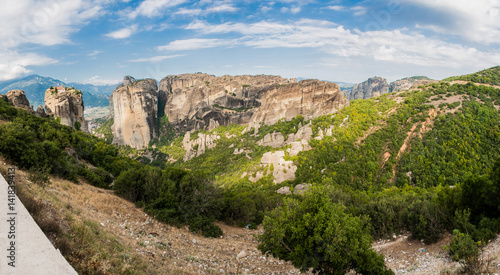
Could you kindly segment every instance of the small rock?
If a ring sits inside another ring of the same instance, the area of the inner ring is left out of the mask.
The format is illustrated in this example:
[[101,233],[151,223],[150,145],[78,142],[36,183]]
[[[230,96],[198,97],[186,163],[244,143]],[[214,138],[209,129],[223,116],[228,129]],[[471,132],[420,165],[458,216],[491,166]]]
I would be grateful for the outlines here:
[[197,242],[197,240],[196,239],[192,239],[193,244],[196,244]]
[[247,256],[248,256],[246,252],[243,250],[237,255],[237,257],[238,259],[243,258]]

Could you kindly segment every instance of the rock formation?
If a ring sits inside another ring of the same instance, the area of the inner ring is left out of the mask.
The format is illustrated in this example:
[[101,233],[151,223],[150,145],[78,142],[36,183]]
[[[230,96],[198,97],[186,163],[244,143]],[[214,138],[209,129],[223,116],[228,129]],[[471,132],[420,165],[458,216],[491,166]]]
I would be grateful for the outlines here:
[[47,118],[48,117],[42,105],[39,105],[37,109],[34,113],[35,115],[43,118]]
[[257,127],[258,123],[273,124],[282,118],[289,120],[299,115],[301,115],[308,120],[318,116],[333,113],[349,105],[349,101],[343,96],[337,84],[318,80],[305,80],[293,84],[273,86],[263,91],[259,96],[261,106],[252,114],[251,125]]
[[9,90],[6,95],[8,102],[12,103],[15,107],[21,108],[25,109],[29,111],[32,111],[30,104],[26,96],[24,91],[20,90]]
[[[156,121],[159,117],[165,115],[173,129],[178,133],[202,129],[211,130],[222,125],[226,126],[232,124],[249,125],[257,129],[261,123],[272,124],[281,119],[289,120],[301,114],[307,119],[326,114],[333,113],[349,104],[348,100],[342,95],[338,86],[333,83],[316,80],[307,80],[297,83],[296,79],[286,79],[279,76],[268,76],[264,75],[250,76],[231,76],[227,75],[219,77],[201,73],[172,76],[168,76],[161,80],[157,91],[155,80],[135,81],[131,76],[125,76],[123,84],[119,85],[110,98],[111,110],[114,123],[112,130],[114,134],[114,143],[131,146],[138,149],[143,148],[148,145],[149,141],[157,136]],[[192,157],[193,152],[189,152],[186,157],[188,159]]]
[[408,90],[412,88],[415,88],[421,85],[425,85],[427,84],[439,82],[439,81],[428,79],[430,78],[424,77],[408,77],[410,78],[406,78],[392,82],[390,85],[390,90],[391,92],[395,92],[404,90]]
[[350,92],[346,92],[346,96],[349,100],[362,99],[367,99],[373,97],[379,96],[383,94],[389,93],[389,86],[387,81],[385,78],[377,77],[373,77],[359,84],[355,84]]
[[239,124],[245,124],[250,121],[255,108],[260,106],[259,98],[262,91],[273,85],[282,85],[296,82],[296,79],[285,79],[281,77],[260,75],[254,76],[227,76],[216,77],[212,75],[197,73],[199,74],[186,74],[174,76],[168,76],[161,80],[159,88],[160,111],[164,111],[170,122],[178,131],[186,131],[200,129],[210,130],[220,125]]
[[[54,119],[60,118],[61,124],[75,128],[79,124],[82,131],[88,133],[87,123],[84,118],[84,105],[82,95],[82,93],[78,90],[66,88],[61,86],[51,89],[47,89],[45,93],[45,109],[47,115],[53,115]],[[42,113],[39,105],[37,112]]]
[[142,149],[148,146],[149,142],[157,136],[158,132],[157,127],[158,101],[157,82],[152,79],[148,79],[135,81],[134,78],[128,76],[124,78],[124,83],[119,85],[115,90],[110,97],[111,117],[114,118],[114,124],[112,130],[114,136],[113,143],[121,145],[129,145],[136,149]]

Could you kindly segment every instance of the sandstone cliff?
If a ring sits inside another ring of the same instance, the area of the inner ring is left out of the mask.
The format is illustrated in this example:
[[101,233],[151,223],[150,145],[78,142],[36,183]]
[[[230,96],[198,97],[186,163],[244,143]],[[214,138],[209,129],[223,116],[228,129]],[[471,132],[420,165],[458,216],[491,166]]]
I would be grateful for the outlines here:
[[293,84],[273,86],[265,90],[259,95],[259,99],[261,106],[252,114],[251,125],[258,125],[259,123],[272,124],[283,118],[289,120],[299,115],[304,116],[306,120],[319,116],[336,112],[344,107],[349,105],[349,101],[342,94],[338,85],[334,83],[316,80],[305,80]]
[[421,85],[425,85],[427,84],[440,82],[436,80],[432,80],[426,77],[408,77],[410,78],[406,78],[392,82],[390,85],[390,90],[391,92],[395,92],[404,90],[408,90],[412,88],[415,88]]
[[[45,93],[45,108],[47,115],[53,115],[54,119],[59,117],[61,121],[61,124],[75,128],[78,123],[82,131],[88,133],[87,123],[84,118],[84,105],[81,91],[73,89],[67,88],[61,86],[51,89],[47,89]],[[37,112],[42,113],[39,106]]]
[[158,134],[156,123],[158,111],[158,101],[157,82],[152,79],[148,79],[135,81],[132,77],[124,77],[124,83],[117,87],[110,97],[111,117],[115,120],[112,129],[114,138],[112,142],[121,145],[129,145],[134,148],[141,149],[147,146],[151,140],[155,138]]
[[379,96],[383,94],[389,93],[389,84],[385,78],[377,77],[373,77],[359,84],[355,84],[350,92],[346,92],[346,96],[349,100],[362,99],[367,99],[373,97]]
[[212,75],[197,73],[199,74],[187,74],[172,76],[168,76],[161,80],[159,88],[160,111],[164,111],[165,115],[169,117],[169,122],[179,131],[202,129],[210,130],[220,125],[243,124],[250,122],[255,109],[261,105],[259,98],[262,91],[273,85],[282,85],[292,83],[296,83],[296,79],[286,79],[279,76],[268,76],[264,75],[250,76],[226,76],[217,77]]
[[9,90],[6,95],[8,102],[12,103],[15,107],[21,108],[25,109],[29,111],[32,111],[30,104],[26,96],[24,91],[20,90]]

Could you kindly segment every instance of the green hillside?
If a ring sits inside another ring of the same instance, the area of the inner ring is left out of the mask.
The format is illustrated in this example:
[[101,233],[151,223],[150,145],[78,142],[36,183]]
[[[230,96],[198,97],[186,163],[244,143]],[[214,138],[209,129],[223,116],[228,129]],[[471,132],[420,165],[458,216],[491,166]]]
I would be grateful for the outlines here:
[[480,71],[476,73],[460,76],[448,77],[450,78],[443,79],[443,81],[450,81],[457,80],[470,81],[476,83],[481,83],[493,85],[500,85],[500,66],[496,66],[491,68]]

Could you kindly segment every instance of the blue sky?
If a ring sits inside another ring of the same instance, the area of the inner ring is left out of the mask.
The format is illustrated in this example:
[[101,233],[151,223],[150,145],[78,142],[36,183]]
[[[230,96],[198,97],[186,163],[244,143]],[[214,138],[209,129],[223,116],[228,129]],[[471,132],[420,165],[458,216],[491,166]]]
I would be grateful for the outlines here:
[[2,0],[2,15],[0,19],[0,80],[8,80],[34,73],[67,81],[99,84],[120,82],[125,74],[139,78],[154,78],[158,80],[167,75],[196,72],[203,72],[216,75],[265,74],[348,82],[360,82],[372,76],[381,76],[393,81],[407,76],[426,75],[435,79],[472,72],[500,64],[500,0],[431,0],[332,1],[298,0],[255,1],[209,0],[196,1],[180,0]]

